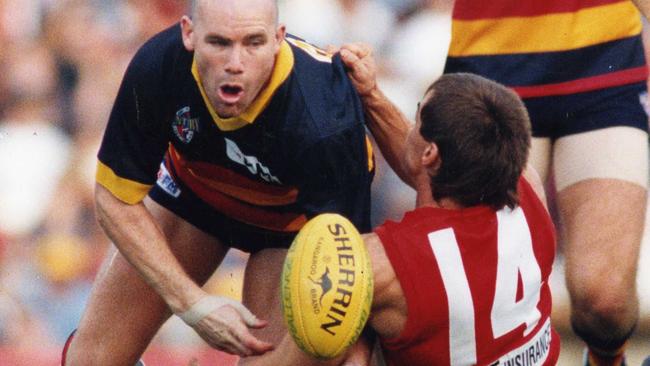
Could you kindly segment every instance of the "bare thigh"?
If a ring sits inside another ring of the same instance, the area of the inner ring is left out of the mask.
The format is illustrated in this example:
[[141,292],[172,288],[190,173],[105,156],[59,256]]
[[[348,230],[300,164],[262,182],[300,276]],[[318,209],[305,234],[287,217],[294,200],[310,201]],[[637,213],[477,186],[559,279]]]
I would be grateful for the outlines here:
[[[268,325],[263,329],[252,330],[253,334],[260,339],[278,345],[286,332],[280,302],[280,278],[287,249],[266,249],[251,255],[248,261],[244,278],[243,297],[243,303],[259,318],[268,321]],[[260,364],[264,356],[242,359],[239,365],[251,365]]]
[[[116,365],[130,365],[135,363],[144,351],[164,321],[171,315],[170,310],[154,290],[147,285],[136,271],[118,251],[113,249],[103,269],[97,278],[86,309],[68,355],[69,364]],[[228,250],[213,237],[203,232],[152,201],[147,200],[147,205],[168,239],[171,249],[190,276],[199,283],[204,283],[219,265]]]
[[537,172],[542,182],[545,184],[549,174],[552,152],[552,143],[550,138],[544,138],[534,137],[531,141],[531,145],[529,157],[529,163]]
[[555,145],[554,161],[556,185],[558,190],[557,202],[564,228],[567,283],[574,307],[574,316],[589,313],[595,316],[616,315],[612,322],[627,326],[635,320],[637,308],[635,280],[639,250],[645,221],[646,198],[646,188],[648,176],[648,149],[647,134],[641,130],[625,127],[616,127],[565,137],[558,140]]
[[[246,270],[243,293],[243,303],[255,314],[260,318],[269,321],[268,326],[262,329],[252,331],[255,336],[261,339],[272,343],[277,346],[280,344],[287,332],[281,309],[280,286],[280,278],[287,249],[265,249],[250,256]],[[278,355],[273,351],[265,355],[241,359],[239,365],[253,366],[269,365],[278,365],[278,359],[283,360],[283,355]],[[321,365],[326,364],[305,357],[300,361],[300,366]]]

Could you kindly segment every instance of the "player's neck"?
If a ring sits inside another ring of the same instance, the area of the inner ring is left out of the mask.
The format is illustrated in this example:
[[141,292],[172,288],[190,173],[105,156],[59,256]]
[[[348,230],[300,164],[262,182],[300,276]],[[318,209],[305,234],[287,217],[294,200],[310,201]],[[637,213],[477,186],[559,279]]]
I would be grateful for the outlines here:
[[436,200],[433,196],[430,185],[426,184],[428,185],[417,187],[416,192],[416,207],[432,207],[448,209],[462,209],[465,207],[450,198],[443,198]]
[[444,198],[439,200],[435,201],[437,207],[447,209],[459,210],[464,208],[466,207],[456,202],[455,200],[447,198]]

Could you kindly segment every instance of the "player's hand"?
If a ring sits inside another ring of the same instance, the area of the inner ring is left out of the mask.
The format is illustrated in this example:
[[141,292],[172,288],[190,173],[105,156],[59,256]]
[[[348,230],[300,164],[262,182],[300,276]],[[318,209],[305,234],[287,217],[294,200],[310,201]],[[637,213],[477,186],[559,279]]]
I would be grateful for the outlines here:
[[349,70],[348,74],[354,86],[361,97],[367,96],[377,88],[377,68],[376,63],[372,54],[372,50],[369,45],[360,43],[352,43],[341,46],[340,51],[341,59]]
[[250,333],[249,328],[261,328],[266,326],[267,322],[259,319],[240,303],[230,298],[208,295],[200,300],[187,311],[178,315],[191,327],[213,348],[242,357],[264,354],[274,348],[272,344],[258,339]]
[[362,335],[347,351],[343,360],[340,366],[366,366],[370,365],[371,351],[371,347],[367,339]]

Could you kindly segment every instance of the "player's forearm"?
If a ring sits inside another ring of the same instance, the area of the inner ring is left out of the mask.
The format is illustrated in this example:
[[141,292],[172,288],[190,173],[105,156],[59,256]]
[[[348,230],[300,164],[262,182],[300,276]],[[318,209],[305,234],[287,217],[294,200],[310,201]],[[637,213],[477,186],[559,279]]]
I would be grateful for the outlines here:
[[185,272],[169,248],[165,237],[155,223],[153,218],[142,202],[131,206],[114,197],[108,190],[97,184],[96,191],[96,207],[98,220],[105,231],[123,255],[133,266],[150,286],[160,295],[175,313],[184,311],[201,298],[204,294],[200,287],[193,282]]
[[367,124],[380,149],[383,156],[391,167],[404,182],[413,187],[414,183],[411,178],[404,170],[401,162],[404,154],[406,139],[412,124],[404,115],[378,88],[374,88],[371,92],[363,96],[362,99],[367,120]]

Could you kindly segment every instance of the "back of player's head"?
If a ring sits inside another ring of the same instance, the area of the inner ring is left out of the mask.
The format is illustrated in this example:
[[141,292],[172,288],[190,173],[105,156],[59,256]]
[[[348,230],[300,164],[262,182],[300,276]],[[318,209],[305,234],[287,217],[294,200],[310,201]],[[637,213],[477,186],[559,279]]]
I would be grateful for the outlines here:
[[465,73],[444,75],[431,85],[427,93],[430,97],[423,101],[420,111],[421,127],[419,132],[425,140],[436,143],[441,159],[441,164],[435,175],[430,178],[434,199],[450,198],[467,207],[483,204],[499,209],[505,206],[514,207],[518,204],[517,187],[518,180],[527,162],[530,143],[530,122],[524,105],[516,94],[502,85],[479,76]]

